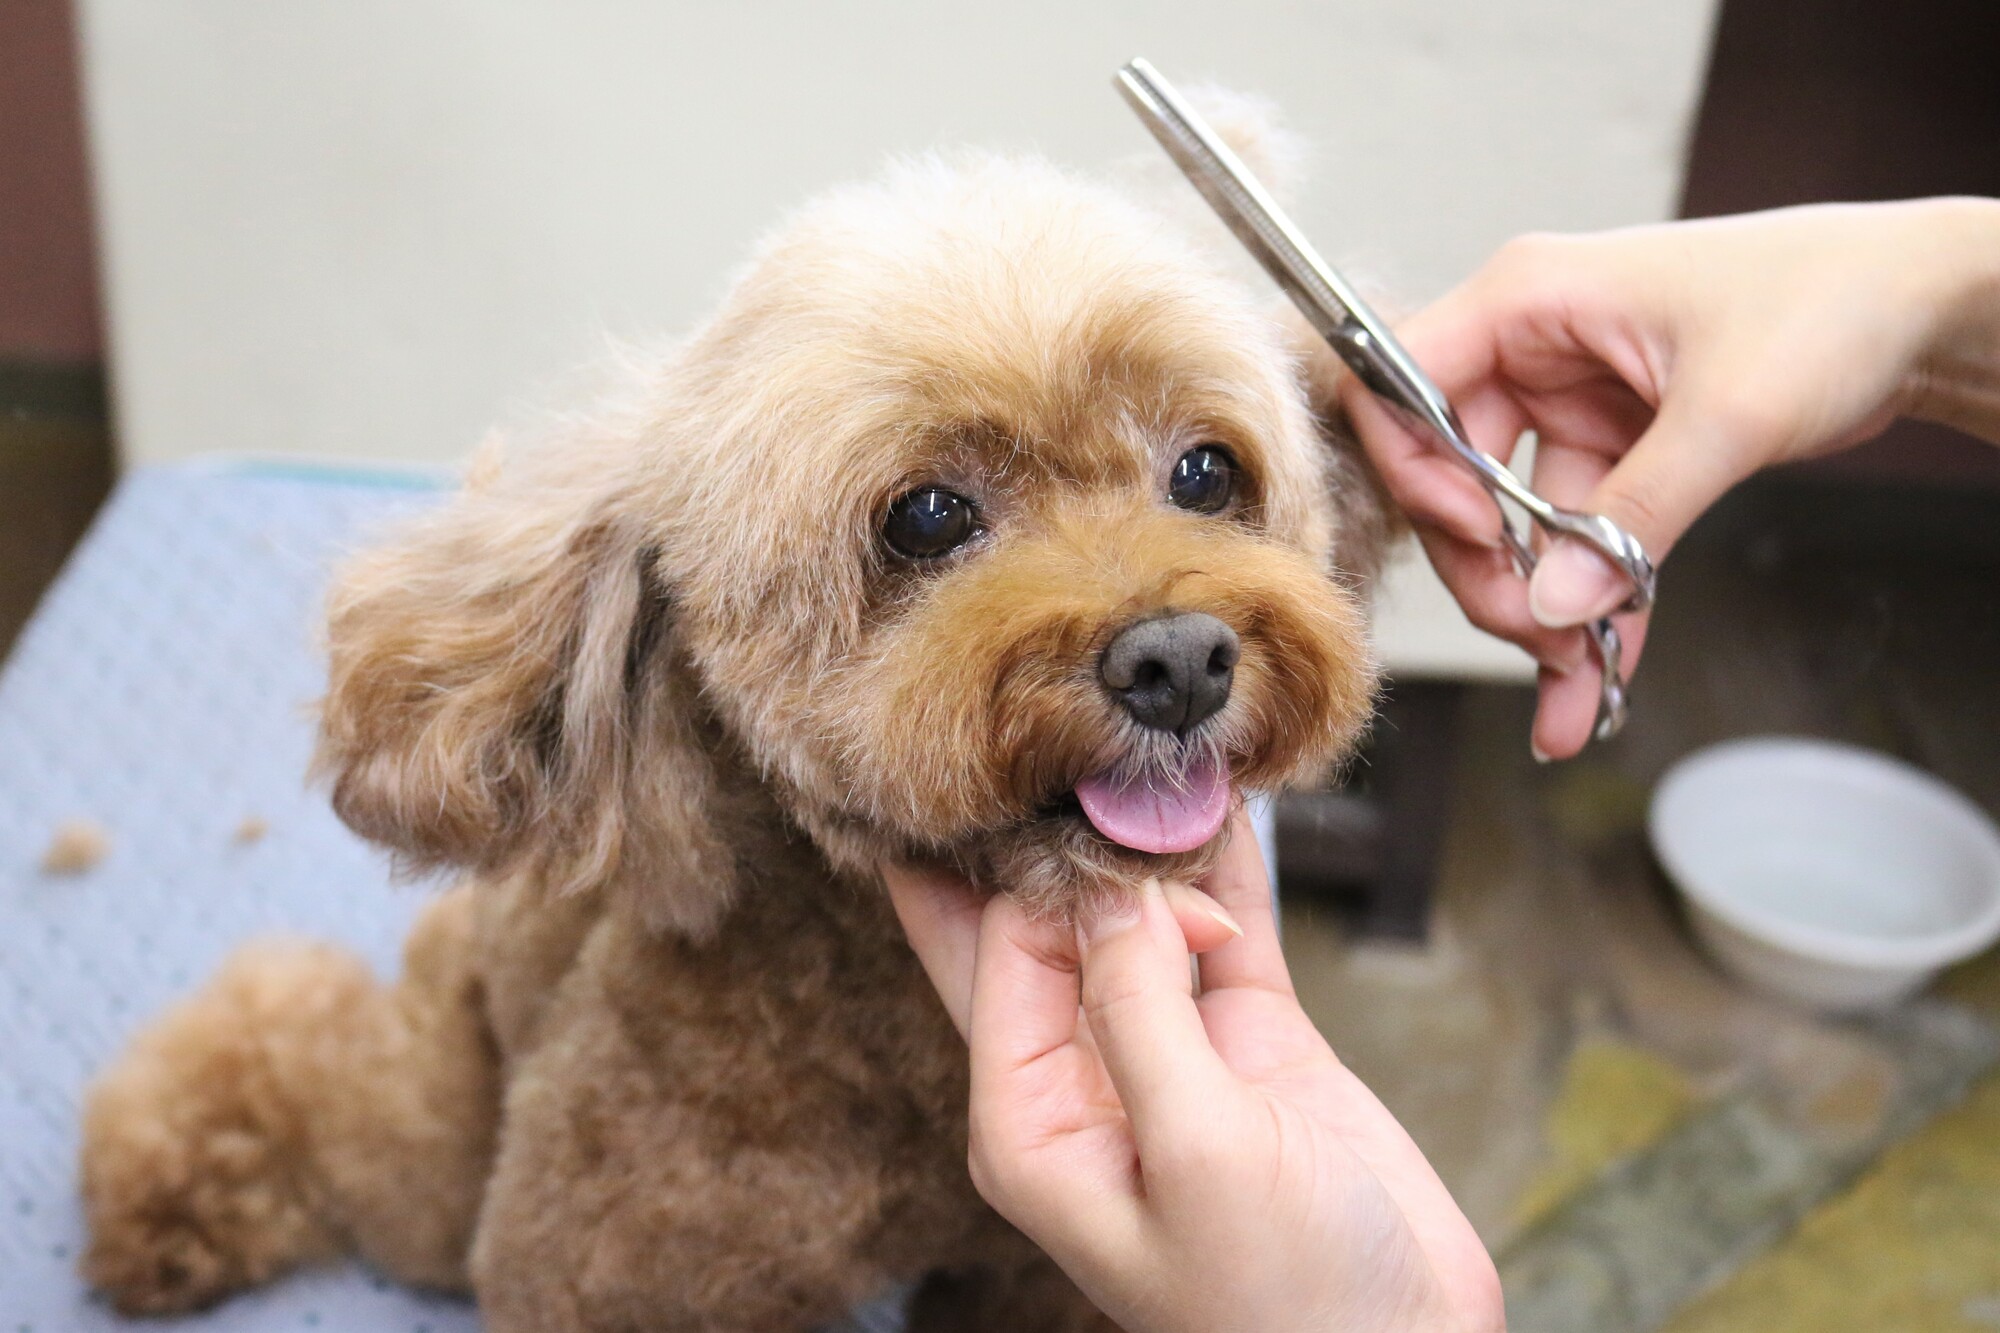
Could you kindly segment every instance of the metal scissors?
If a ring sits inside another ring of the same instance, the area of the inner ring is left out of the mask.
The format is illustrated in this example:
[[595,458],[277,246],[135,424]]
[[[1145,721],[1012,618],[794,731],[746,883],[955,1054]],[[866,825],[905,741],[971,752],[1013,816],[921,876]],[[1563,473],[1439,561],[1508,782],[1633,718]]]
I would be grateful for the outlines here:
[[[1501,509],[1503,533],[1521,576],[1531,575],[1537,554],[1512,519],[1502,497],[1520,507],[1546,534],[1574,536],[1597,550],[1630,580],[1635,591],[1619,611],[1641,611],[1654,603],[1656,567],[1635,538],[1603,515],[1566,509],[1549,503],[1490,455],[1473,446],[1450,403],[1368,305],[1314,249],[1233,152],[1148,61],[1136,58],[1117,73],[1116,86],[1172,159],[1362,383],[1403,418],[1444,442],[1474,473]],[[1594,734],[1601,741],[1618,733],[1628,711],[1619,632],[1608,615],[1585,626],[1601,666],[1600,704]]]

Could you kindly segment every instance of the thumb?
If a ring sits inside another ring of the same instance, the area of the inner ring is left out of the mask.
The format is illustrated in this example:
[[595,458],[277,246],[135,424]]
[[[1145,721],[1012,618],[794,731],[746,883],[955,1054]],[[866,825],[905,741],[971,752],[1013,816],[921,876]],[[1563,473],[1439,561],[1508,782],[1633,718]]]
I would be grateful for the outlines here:
[[[1766,451],[1744,432],[1727,428],[1712,413],[1691,405],[1691,394],[1666,398],[1650,427],[1600,481],[1584,508],[1608,518],[1635,538],[1656,565],[1700,515],[1736,483],[1756,470]],[[1551,629],[1578,626],[1614,611],[1633,595],[1631,580],[1597,550],[1578,538],[1558,537],[1538,562],[1529,584],[1529,609],[1536,622]]]

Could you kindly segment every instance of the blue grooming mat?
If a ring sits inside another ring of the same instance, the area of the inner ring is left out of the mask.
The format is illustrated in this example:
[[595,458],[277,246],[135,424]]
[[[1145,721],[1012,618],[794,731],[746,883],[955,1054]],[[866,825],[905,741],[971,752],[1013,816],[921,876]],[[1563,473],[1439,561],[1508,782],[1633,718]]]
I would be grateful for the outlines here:
[[[342,942],[389,976],[425,889],[392,883],[387,858],[349,833],[303,779],[312,742],[309,706],[324,684],[313,636],[330,564],[387,526],[437,500],[431,480],[281,466],[144,468],[125,479],[0,668],[0,1333],[100,1333],[149,1327],[243,1332],[317,1328],[355,1333],[471,1333],[480,1323],[468,1302],[411,1293],[355,1265],[298,1273],[185,1320],[127,1322],[91,1296],[75,1273],[84,1238],[75,1178],[82,1091],[134,1030],[202,982],[236,944],[256,935],[287,934]],[[61,825],[82,819],[105,830],[109,849],[91,869],[63,876],[43,871],[41,857]],[[895,1329],[894,1300],[859,1314],[855,1329]]]

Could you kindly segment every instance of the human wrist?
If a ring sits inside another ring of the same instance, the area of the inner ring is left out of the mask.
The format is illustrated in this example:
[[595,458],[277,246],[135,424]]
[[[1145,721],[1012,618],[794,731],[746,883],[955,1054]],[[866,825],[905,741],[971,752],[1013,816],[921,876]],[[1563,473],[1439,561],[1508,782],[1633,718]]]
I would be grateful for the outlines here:
[[1911,375],[1906,399],[1910,415],[1952,426],[2000,445],[2000,200],[1972,197],[1927,200],[1919,205],[1922,253],[1932,261],[1935,280],[1927,295],[1936,312],[1933,334]]

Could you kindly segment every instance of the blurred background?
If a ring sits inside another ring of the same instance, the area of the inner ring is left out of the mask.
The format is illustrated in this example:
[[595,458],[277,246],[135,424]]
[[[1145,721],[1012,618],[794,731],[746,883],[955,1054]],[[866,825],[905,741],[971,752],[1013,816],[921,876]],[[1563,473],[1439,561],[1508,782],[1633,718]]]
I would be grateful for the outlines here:
[[[205,524],[244,457],[355,485],[413,468],[444,468],[613,339],[679,333],[709,309],[753,238],[814,190],[870,171],[889,154],[959,143],[1032,148],[1085,169],[1154,149],[1108,84],[1119,63],[1143,53],[1176,80],[1210,79],[1272,98],[1314,153],[1297,213],[1324,250],[1409,309],[1446,289],[1517,232],[1586,229],[1819,200],[2000,192],[2000,11],[1987,0],[1369,0],[1003,6],[515,0],[261,4],[246,0],[0,0],[0,655],[109,495],[120,494],[92,539],[108,563],[120,523]],[[1670,764],[1709,742],[1771,731],[1863,744],[1944,778],[1990,813],[2000,803],[2000,450],[1904,423],[1874,447],[1748,484],[1699,526],[1670,562],[1630,733],[1574,763],[1542,770],[1527,759],[1528,660],[1470,629],[1417,559],[1398,560],[1377,606],[1392,687],[1367,761],[1346,786],[1289,800],[1278,814],[1289,950],[1314,1017],[1415,1133],[1499,1255],[1517,1329],[2000,1329],[2000,963],[1976,958],[1910,1003],[1835,1019],[1744,989],[1700,953],[1644,836],[1647,799]],[[19,726],[104,603],[77,573],[49,599],[0,691]],[[84,765],[3,850],[22,901],[34,901],[48,820],[92,813],[88,764]],[[91,640],[125,693],[157,712],[175,705],[102,627]],[[259,631],[302,662],[310,579]],[[0,749],[0,805],[40,780]]]

